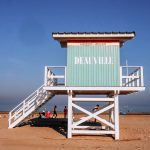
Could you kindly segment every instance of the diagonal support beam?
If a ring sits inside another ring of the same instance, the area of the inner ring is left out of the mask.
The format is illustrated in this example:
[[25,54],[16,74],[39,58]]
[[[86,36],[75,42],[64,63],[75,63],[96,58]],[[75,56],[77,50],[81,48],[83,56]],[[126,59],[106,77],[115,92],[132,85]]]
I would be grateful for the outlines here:
[[104,119],[103,119],[98,116],[96,116],[114,107],[114,104],[112,104],[94,113],[92,113],[77,105],[73,103],[72,102],[72,106],[81,111],[87,114],[89,116],[85,117],[79,121],[73,124],[73,126],[74,128],[80,124],[92,118],[95,118],[101,122],[109,126],[114,129],[114,125],[113,124],[109,122]]

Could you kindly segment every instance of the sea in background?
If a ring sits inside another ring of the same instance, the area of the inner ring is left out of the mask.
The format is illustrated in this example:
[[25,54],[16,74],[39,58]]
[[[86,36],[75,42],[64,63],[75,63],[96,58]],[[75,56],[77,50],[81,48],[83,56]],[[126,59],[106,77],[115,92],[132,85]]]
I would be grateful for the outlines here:
[[[54,97],[41,107],[37,110],[40,111],[48,111],[52,112],[55,105],[57,105],[57,111],[59,112],[63,112],[65,106],[67,106],[68,101],[68,97],[63,95],[57,95]],[[150,105],[149,105],[146,103],[144,103],[141,105],[134,103],[127,102],[123,101],[120,101],[119,104],[119,111],[124,114],[131,112],[140,113],[150,113]],[[18,100],[13,99],[5,101],[0,101],[0,111],[10,111],[15,108],[18,104],[22,102],[24,98],[21,98],[21,99],[17,101]],[[90,111],[91,111],[98,103],[100,107],[104,107],[109,104],[108,103],[108,102],[77,102],[75,103],[82,107]],[[73,108],[74,113],[75,112],[79,112],[80,111]],[[85,97],[85,96],[86,95],[82,96]],[[91,97],[93,97],[92,95]],[[123,103],[121,102],[125,102]],[[88,96],[89,98],[89,95]],[[98,99],[98,96],[97,97]]]
[[[120,105],[119,108],[120,112],[125,114],[126,113],[130,112],[141,113],[139,112],[144,113],[150,113],[150,106],[139,106],[123,105],[124,106]],[[59,112],[63,112],[64,106],[68,105],[67,104],[67,103],[62,104],[56,103],[49,103],[48,101],[48,103],[44,105],[40,108],[39,109],[38,111],[52,111],[55,104],[56,106],[57,104],[57,111]],[[16,104],[0,104],[0,111],[3,112],[1,111],[5,112],[6,110],[6,112],[10,111],[18,105]],[[95,103],[88,103],[86,104],[80,104],[80,106],[89,110],[92,110],[93,107],[94,109]],[[74,110],[77,111],[79,110]]]

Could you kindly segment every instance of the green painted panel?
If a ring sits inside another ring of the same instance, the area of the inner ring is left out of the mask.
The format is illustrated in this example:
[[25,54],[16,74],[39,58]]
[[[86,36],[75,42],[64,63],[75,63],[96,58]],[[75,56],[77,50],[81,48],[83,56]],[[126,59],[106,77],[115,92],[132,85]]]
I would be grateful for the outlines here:
[[90,44],[92,45],[68,45],[67,52],[67,86],[119,86],[120,84],[120,50],[119,45],[101,44],[94,45]]

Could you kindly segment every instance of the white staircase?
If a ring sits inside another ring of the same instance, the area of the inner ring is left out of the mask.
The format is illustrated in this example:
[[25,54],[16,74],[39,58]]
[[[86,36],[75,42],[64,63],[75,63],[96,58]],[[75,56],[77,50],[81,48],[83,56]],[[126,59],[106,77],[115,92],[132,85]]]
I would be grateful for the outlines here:
[[12,110],[9,113],[9,128],[12,128],[18,125],[19,124],[27,117],[36,110],[44,104],[50,99],[54,96],[54,94],[43,89],[44,85],[43,85],[39,88],[29,96],[17,106]]

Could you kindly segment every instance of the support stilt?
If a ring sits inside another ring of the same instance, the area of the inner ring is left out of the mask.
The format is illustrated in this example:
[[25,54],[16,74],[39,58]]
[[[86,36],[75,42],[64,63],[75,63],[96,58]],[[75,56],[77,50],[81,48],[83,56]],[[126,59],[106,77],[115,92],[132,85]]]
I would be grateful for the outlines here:
[[72,92],[69,92],[68,95],[68,129],[67,136],[68,138],[72,138]]
[[[119,139],[119,109],[118,94],[114,95],[113,97],[105,98],[89,98],[73,97],[72,95],[72,91],[69,91],[68,94],[68,129],[67,136],[68,138],[72,138],[72,135],[75,134],[83,134],[94,135],[98,135],[109,134],[114,135],[116,141],[117,140]],[[76,101],[81,102],[108,102],[108,105],[107,105],[99,110],[95,112],[91,112],[88,110],[82,107],[77,104],[75,104]],[[73,108],[74,108],[82,112],[88,116],[82,117],[78,120],[73,121]],[[104,124],[101,126],[95,126],[81,125],[91,119],[92,118],[94,118],[102,124]],[[105,112],[109,112],[109,120],[103,118],[102,119],[101,114]],[[96,129],[94,130],[89,130],[91,129]]]
[[115,105],[114,109],[115,108],[114,110],[115,116],[114,120],[115,118],[115,140],[119,140],[119,106],[118,95],[116,95],[114,96],[115,102],[114,100]]

